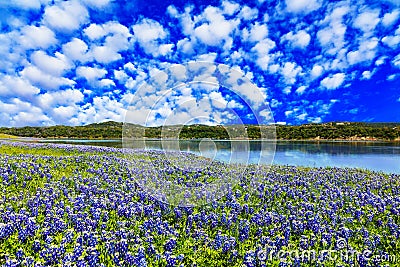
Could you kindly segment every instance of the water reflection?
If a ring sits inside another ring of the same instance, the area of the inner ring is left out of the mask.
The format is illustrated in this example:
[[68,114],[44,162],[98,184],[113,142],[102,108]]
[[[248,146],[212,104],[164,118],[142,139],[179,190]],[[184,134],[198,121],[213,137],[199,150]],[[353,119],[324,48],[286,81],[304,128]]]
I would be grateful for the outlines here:
[[[327,166],[348,167],[354,167],[394,173],[400,173],[400,143],[381,142],[367,142],[329,141],[322,142],[302,141],[277,141],[275,150],[275,142],[246,141],[232,140],[234,141],[218,140],[180,140],[179,142],[171,140],[132,140],[128,147],[140,149],[149,149],[181,151],[191,152],[217,160],[228,162],[253,163],[270,164],[272,159],[274,164],[323,167]],[[55,142],[62,143],[95,145],[117,147],[122,147],[122,140],[41,140],[41,142]]]

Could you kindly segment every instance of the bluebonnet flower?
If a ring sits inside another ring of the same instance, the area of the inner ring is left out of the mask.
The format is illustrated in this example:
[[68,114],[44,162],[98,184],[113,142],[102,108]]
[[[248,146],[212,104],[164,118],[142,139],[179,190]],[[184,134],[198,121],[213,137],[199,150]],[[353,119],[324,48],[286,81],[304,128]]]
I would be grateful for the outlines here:
[[170,237],[169,241],[168,239],[164,245],[165,250],[168,251],[172,251],[176,246],[177,245],[176,240],[173,236],[171,239]]

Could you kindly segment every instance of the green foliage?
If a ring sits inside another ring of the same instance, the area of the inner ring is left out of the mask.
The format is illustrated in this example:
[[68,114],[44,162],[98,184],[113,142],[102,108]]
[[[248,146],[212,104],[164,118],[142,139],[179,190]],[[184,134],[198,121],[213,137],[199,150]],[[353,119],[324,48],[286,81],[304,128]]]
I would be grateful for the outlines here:
[[[357,122],[353,123],[331,122],[332,123],[314,124],[307,124],[294,126],[280,125],[276,125],[276,139],[297,140],[318,139],[331,140],[400,140],[400,123],[365,123]],[[145,127],[138,125],[131,125],[125,128],[124,136],[130,136],[136,138],[140,138],[144,136],[148,138],[166,138],[197,139],[206,138],[226,140],[227,139],[259,139],[261,135],[260,127],[266,127],[268,126],[248,125],[243,126],[233,125],[223,126],[219,125],[215,126],[200,125],[196,125],[153,127]],[[24,137],[47,138],[66,138],[89,139],[118,139],[122,138],[123,123],[110,121],[107,122],[91,124],[84,126],[59,126],[42,127],[0,128],[0,134]]]

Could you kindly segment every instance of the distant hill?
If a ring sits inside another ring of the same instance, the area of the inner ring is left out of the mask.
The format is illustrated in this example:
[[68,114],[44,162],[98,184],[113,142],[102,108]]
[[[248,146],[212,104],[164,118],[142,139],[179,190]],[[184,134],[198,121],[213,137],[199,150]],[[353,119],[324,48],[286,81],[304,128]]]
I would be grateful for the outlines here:
[[[310,139],[323,140],[395,140],[400,141],[400,123],[375,123],[353,122],[328,122],[330,123],[310,124],[306,124],[294,126],[280,125],[275,125],[276,129],[276,137],[279,139],[294,140],[306,140]],[[181,128],[179,138],[184,139],[193,139],[206,138],[219,139],[242,138],[256,139],[260,138],[260,127],[272,127],[270,126],[264,126],[246,125],[246,131],[241,127],[233,125],[226,126],[188,125],[182,126],[146,127],[132,124],[124,128],[125,134],[134,137],[160,138],[163,133],[163,137],[176,137],[177,127]],[[83,126],[66,126],[62,125],[43,127],[4,127],[0,128],[0,133],[2,134],[23,137],[48,138],[106,139],[118,139],[122,137],[123,123],[111,121],[90,124]]]

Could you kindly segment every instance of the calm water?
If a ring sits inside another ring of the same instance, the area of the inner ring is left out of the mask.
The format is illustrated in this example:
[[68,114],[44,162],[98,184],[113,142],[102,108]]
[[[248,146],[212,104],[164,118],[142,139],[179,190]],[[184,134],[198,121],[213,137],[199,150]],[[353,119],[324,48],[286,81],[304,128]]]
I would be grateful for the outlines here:
[[[183,140],[178,143],[175,141],[168,141],[152,140],[144,142],[142,141],[136,141],[129,144],[130,147],[141,149],[143,148],[152,149],[178,150],[192,152],[207,157],[227,162],[244,162],[270,164],[270,163],[288,165],[320,167],[330,166],[343,167],[354,167],[392,173],[400,173],[400,143],[360,142],[347,142],[277,141],[276,146],[275,153],[273,153],[273,143],[269,143],[263,148],[260,141],[225,141],[197,140],[193,141]],[[121,140],[49,140],[40,140],[40,142],[51,142],[77,144],[95,145],[117,147],[122,147]]]

